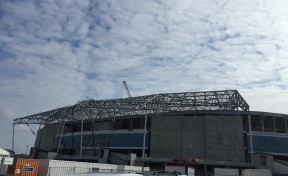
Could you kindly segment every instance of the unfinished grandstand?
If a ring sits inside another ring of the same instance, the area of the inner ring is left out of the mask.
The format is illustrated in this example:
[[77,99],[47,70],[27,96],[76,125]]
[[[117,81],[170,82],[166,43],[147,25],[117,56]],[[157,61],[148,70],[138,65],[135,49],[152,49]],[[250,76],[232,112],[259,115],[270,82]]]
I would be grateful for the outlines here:
[[288,152],[288,134],[287,123],[288,115],[264,112],[249,111],[249,105],[237,90],[225,90],[223,91],[211,91],[157,94],[144,96],[104,100],[96,100],[92,99],[78,102],[77,104],[21,118],[15,119],[13,125],[20,124],[38,124],[43,127],[38,131],[34,147],[31,153],[35,158],[43,158],[52,157],[58,159],[124,164],[148,165],[156,167],[164,163],[190,164],[201,170],[208,170],[214,167],[240,167],[245,168],[254,167],[258,164],[264,168],[270,168],[269,159],[287,160]]

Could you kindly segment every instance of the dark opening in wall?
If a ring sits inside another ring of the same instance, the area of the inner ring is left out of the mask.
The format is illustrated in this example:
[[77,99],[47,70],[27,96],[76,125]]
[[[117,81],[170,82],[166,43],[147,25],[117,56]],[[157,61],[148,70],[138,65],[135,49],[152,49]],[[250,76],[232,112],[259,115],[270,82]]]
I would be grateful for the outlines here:
[[121,129],[131,129],[132,127],[132,118],[127,118],[129,119],[121,119],[122,123],[122,125]]
[[90,122],[85,122],[83,125],[83,131],[91,131],[92,129],[92,123]]
[[249,131],[248,118],[247,114],[246,116],[243,116],[242,118],[243,130],[245,131]]
[[281,133],[286,133],[285,124],[285,119],[281,117],[275,117],[276,132]]
[[143,122],[142,118],[133,118],[132,121],[132,128],[135,129],[143,129],[144,127],[144,120]]
[[262,131],[262,121],[261,123],[262,117],[260,115],[254,116],[256,115],[251,115],[251,122],[252,126],[251,124],[252,131]]
[[271,116],[265,116],[264,119],[264,131],[267,132],[274,132],[275,131],[274,128],[274,124],[273,117]]

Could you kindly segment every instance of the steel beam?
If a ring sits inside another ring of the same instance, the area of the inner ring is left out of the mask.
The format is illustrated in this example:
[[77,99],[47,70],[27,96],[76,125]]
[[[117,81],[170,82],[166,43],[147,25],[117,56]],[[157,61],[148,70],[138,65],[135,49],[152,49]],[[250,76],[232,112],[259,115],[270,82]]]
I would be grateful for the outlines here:
[[237,90],[225,90],[223,91],[215,91],[193,92],[158,94],[128,98],[101,100],[96,100],[92,99],[79,102],[73,106],[69,106],[48,111],[37,114],[15,119],[13,124],[37,124],[44,125],[57,122],[68,121],[72,121],[72,112],[74,112],[73,120],[88,120],[87,111],[90,112],[93,119],[104,118],[110,118],[114,119],[118,117],[139,115],[154,114],[157,108],[157,113],[163,113],[187,111],[211,110],[226,111],[232,111],[236,110],[249,111],[249,105],[240,94]]

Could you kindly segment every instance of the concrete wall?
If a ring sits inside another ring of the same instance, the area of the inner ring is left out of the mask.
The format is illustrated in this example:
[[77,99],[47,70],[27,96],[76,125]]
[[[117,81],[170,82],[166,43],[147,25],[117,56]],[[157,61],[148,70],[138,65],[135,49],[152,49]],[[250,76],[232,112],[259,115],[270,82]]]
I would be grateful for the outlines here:
[[213,160],[215,159],[229,161],[227,160],[236,161],[245,161],[244,146],[244,142],[242,122],[242,117],[230,116],[206,116],[206,134],[207,158]]
[[150,157],[158,157],[179,159],[183,159],[187,160],[188,158],[192,156],[196,158],[205,158],[205,144],[206,146],[205,140],[206,136],[205,135],[205,117],[197,117],[191,116],[193,117],[181,116],[170,116],[166,117],[162,116],[152,118],[151,137],[151,142]]
[[54,138],[57,134],[57,132],[58,130],[60,134],[61,132],[61,124],[51,124],[43,127],[42,129],[38,130],[37,135],[35,142],[34,147],[37,148],[43,149],[48,151],[52,151],[53,147]]
[[157,157],[170,158],[182,160],[189,160],[197,158],[201,159],[218,160],[245,161],[244,148],[244,142],[242,126],[242,118],[234,116],[195,116],[193,115],[187,116],[178,115],[180,116],[161,116],[152,118],[151,137],[151,144],[150,157]]
[[[258,169],[267,169],[273,171],[274,167],[273,169],[274,165],[273,156],[271,155],[260,154],[258,153],[259,154],[254,154],[253,156],[254,164],[257,170]],[[261,163],[261,157],[262,157],[266,158],[263,160],[266,162]]]
[[181,156],[181,130],[179,130],[181,127],[181,116],[166,117],[160,116],[161,117],[156,117],[152,118],[151,137],[151,156],[156,157],[174,158],[177,157],[177,158]]
[[182,149],[181,159],[186,160],[193,158],[205,158],[206,154],[206,149],[205,151],[206,145],[206,143],[205,126],[206,121],[205,117],[189,116],[183,116],[182,119],[182,127],[178,129],[178,130],[182,132],[182,137],[181,135],[182,143]]

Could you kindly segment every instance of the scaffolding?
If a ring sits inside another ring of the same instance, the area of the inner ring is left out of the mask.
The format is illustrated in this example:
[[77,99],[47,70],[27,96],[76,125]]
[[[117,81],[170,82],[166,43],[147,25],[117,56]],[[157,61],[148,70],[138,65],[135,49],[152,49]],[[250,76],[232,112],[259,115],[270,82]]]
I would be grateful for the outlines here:
[[207,110],[230,111],[238,110],[241,111],[249,111],[249,105],[240,94],[237,90],[226,90],[222,91],[214,91],[192,92],[177,93],[157,94],[151,95],[117,99],[97,100],[92,99],[81,101],[72,106],[68,106],[44,112],[20,118],[14,120],[13,124],[35,124],[46,125],[51,123],[64,122],[62,121],[83,120],[105,118],[110,118],[114,120],[119,117],[151,114],[158,113],[166,113],[175,112]]

